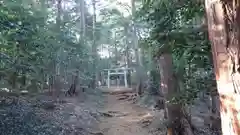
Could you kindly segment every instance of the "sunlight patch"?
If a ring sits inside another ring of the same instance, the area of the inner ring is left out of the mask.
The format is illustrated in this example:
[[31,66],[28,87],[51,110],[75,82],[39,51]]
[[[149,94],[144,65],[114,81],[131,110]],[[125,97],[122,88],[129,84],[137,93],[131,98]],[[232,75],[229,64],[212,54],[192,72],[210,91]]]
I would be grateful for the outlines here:
[[11,91],[7,88],[1,88],[0,91],[4,91],[9,92]]

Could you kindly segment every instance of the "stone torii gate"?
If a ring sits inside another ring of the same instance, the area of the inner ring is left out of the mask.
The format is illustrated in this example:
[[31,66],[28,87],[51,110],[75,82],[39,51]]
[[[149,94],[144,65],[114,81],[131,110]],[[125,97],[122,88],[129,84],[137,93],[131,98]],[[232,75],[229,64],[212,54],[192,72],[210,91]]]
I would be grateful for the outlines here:
[[124,75],[124,85],[127,89],[128,86],[127,77],[128,70],[131,70],[131,68],[116,68],[112,69],[106,69],[104,70],[108,72],[107,75],[107,87],[110,88],[110,77],[113,75]]

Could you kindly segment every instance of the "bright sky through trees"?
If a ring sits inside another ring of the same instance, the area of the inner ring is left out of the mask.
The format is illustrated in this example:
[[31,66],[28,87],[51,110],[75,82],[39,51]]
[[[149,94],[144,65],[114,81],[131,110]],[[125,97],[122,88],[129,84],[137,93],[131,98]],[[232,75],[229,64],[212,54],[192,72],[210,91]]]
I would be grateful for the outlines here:
[[[109,8],[118,9],[123,15],[125,17],[130,15],[130,12],[128,11],[131,11],[131,0],[114,0],[116,1],[108,0],[97,0],[96,7],[96,13],[97,21],[101,21],[101,16],[99,16],[101,10],[105,8]],[[108,59],[109,55],[109,52],[107,48],[108,48],[107,46],[112,46],[110,45],[105,45],[107,44],[100,46],[98,50],[98,52],[102,58],[107,57]],[[93,14],[92,2],[91,0],[87,0],[85,1],[88,7],[90,15],[91,14]],[[101,46],[105,46],[106,47],[103,47]]]

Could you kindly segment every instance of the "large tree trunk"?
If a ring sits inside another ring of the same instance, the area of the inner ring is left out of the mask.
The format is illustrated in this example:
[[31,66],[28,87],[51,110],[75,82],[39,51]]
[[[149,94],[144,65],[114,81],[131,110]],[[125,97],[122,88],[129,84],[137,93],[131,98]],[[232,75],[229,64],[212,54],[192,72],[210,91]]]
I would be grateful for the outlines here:
[[164,118],[167,119],[168,117],[166,105],[166,97],[168,89],[167,90],[166,84],[166,80],[167,72],[165,72],[166,63],[163,55],[162,57],[160,57],[159,61],[158,59],[159,64],[160,80],[160,87],[159,96],[160,96],[159,100],[163,100],[164,114]]
[[240,25],[239,27],[240,21],[240,0],[214,0],[216,1],[209,0],[205,0],[205,5],[208,23],[209,38],[212,44],[212,49],[214,64],[215,73],[217,84],[218,93],[220,97],[220,110],[222,129],[222,135],[240,135],[240,119],[238,115],[240,110],[239,103],[239,82],[240,78],[239,71],[239,35],[240,37],[239,31]]
[[[184,108],[181,104],[173,103],[165,103],[167,108],[166,109],[168,121],[168,135],[193,135],[193,133],[190,125],[187,118],[186,117]],[[161,86],[164,95],[167,100],[171,100],[176,93],[177,95],[177,82],[176,78],[174,74],[173,67],[173,63],[172,56],[170,53],[166,53],[161,55],[159,60],[160,64],[161,74]]]

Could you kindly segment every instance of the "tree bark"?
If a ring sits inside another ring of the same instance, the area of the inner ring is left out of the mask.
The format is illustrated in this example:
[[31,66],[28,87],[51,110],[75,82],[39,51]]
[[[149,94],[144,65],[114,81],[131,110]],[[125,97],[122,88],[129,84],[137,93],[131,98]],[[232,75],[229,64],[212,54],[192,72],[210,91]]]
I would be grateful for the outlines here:
[[[61,89],[60,83],[61,85],[60,80],[60,76],[61,78],[60,73],[61,69],[60,68],[61,66],[60,61],[60,57],[62,53],[62,47],[60,47],[60,49],[57,53],[55,63],[56,63],[55,66],[55,71],[56,75],[55,73],[56,76],[54,78],[54,87],[57,95],[59,94],[59,90]],[[56,32],[58,32],[58,36],[60,40],[61,38],[61,30],[62,20],[61,22],[62,18],[61,20],[62,10],[62,0],[57,0],[57,11],[56,26]]]
[[[131,63],[130,62],[129,47],[128,36],[126,35],[130,34],[128,33],[129,31],[128,30],[128,25],[126,26],[125,24],[124,26],[124,32],[126,36],[125,35],[125,42],[126,48],[125,49],[126,63],[126,67],[129,68]],[[132,85],[131,84],[131,72],[129,69],[127,73],[127,78],[128,86]]]
[[80,8],[81,22],[80,21],[81,25],[81,41],[84,46],[85,42],[86,30],[85,26],[86,28],[85,24],[86,22],[85,11],[86,13],[85,8],[85,1],[84,0],[80,0]]
[[133,39],[134,49],[136,60],[136,66],[137,64],[136,68],[137,80],[137,85],[136,90],[138,95],[142,95],[143,93],[143,86],[142,82],[143,84],[142,75],[142,67],[140,63],[139,54],[138,40],[136,27],[135,26],[135,22],[134,17],[136,12],[135,1],[136,0],[131,0],[132,8],[132,27],[133,33],[132,31]]
[[160,87],[159,96],[162,97],[163,97],[164,101],[164,108],[165,106],[164,111],[164,118],[167,119],[168,117],[166,105],[166,97],[168,89],[167,89],[166,85],[167,83],[165,77],[166,79],[167,73],[168,72],[165,72],[166,63],[163,55],[162,57],[160,57],[159,61],[158,59],[159,64],[160,80]]
[[97,85],[98,76],[98,72],[97,63],[98,62],[97,57],[97,52],[96,37],[96,1],[94,0],[92,0],[93,12],[93,40],[92,51],[93,65],[92,63],[93,67],[93,72],[91,85],[93,89],[95,89]]
[[[166,108],[165,111],[167,115],[168,121],[168,135],[193,135],[193,134],[192,130],[187,118],[186,118],[184,109],[182,105],[180,104],[168,102],[169,103],[165,103]],[[171,100],[173,97],[173,96],[177,94],[177,81],[175,75],[174,77],[173,64],[172,55],[169,53],[165,53],[161,55],[159,60],[160,64],[161,74],[161,86],[164,96],[167,100]]]
[[117,36],[116,38],[117,34],[115,31],[114,36],[114,45],[115,59],[115,66],[118,66],[118,58],[119,58],[117,46]]
[[[80,36],[79,42],[80,44],[78,45],[83,46],[85,46],[85,41],[86,31],[85,24],[86,22],[85,11],[86,13],[85,8],[85,1],[83,0],[78,0],[76,1],[77,7],[76,6],[77,10],[76,10],[78,15],[80,16],[80,22],[78,28],[79,26],[80,32],[79,31]],[[73,79],[74,77],[76,81],[74,81],[72,85],[76,86],[75,87],[75,89],[78,84],[76,82],[80,81],[78,75],[79,77],[79,70],[83,70],[84,69],[79,68],[83,66],[82,61],[79,57],[78,55],[77,57],[77,61],[79,61],[79,63],[77,67],[76,68],[76,73],[77,74],[73,75]]]
[[239,90],[240,86],[239,83],[240,79],[239,68],[239,49],[240,51],[239,38],[240,34],[239,32],[240,26],[239,28],[240,20],[240,9],[239,0],[214,0],[216,1],[209,0],[205,0],[205,5],[208,23],[209,38],[211,42],[215,73],[217,84],[218,93],[220,98],[220,109],[222,132],[223,135],[240,135],[240,119],[238,115],[240,110],[239,103],[240,96],[239,95]]

